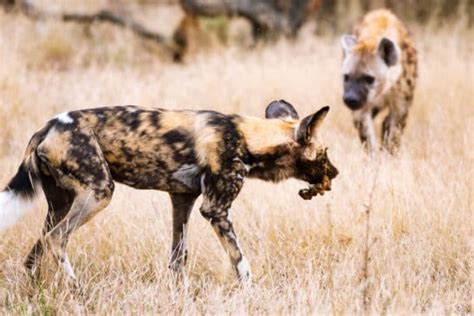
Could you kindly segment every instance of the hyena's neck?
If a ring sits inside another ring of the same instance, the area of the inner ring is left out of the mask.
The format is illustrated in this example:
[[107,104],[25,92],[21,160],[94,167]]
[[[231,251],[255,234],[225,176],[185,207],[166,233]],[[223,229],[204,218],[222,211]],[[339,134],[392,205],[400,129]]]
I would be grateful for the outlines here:
[[249,170],[249,177],[276,182],[287,179],[294,176],[295,161],[298,144],[294,141],[294,131],[297,121],[285,121],[277,119],[263,119],[250,117],[244,117],[238,125],[238,127],[242,135],[246,154],[243,159]]

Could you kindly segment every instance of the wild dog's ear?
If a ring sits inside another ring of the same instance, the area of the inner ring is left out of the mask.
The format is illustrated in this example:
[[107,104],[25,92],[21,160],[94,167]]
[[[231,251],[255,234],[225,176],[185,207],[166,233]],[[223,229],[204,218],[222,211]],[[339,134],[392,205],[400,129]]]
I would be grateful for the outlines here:
[[356,45],[357,41],[357,38],[353,35],[348,34],[344,34],[341,38],[341,45],[343,49],[344,55],[346,55],[351,52],[352,48]]
[[397,49],[394,42],[391,40],[383,37],[378,46],[378,53],[387,65],[388,66],[392,66],[396,64],[398,59],[398,54]]
[[290,118],[295,119],[299,119],[297,112],[293,106],[289,103],[284,100],[275,100],[277,101],[272,101],[267,107],[265,111],[265,118],[270,119],[279,118],[277,119],[282,119],[290,117]]
[[317,130],[323,121],[327,114],[329,110],[329,106],[325,106],[315,113],[306,117],[302,120],[298,126],[295,131],[295,138],[297,142],[303,145],[309,143],[312,137],[315,137]]

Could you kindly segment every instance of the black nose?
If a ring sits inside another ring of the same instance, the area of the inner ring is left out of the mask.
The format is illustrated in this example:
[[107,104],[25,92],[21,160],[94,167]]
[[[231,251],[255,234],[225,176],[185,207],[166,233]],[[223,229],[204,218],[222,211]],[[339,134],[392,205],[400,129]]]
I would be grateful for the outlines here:
[[353,110],[358,109],[363,105],[360,99],[360,98],[357,97],[353,95],[345,95],[343,98],[344,103],[351,109]]

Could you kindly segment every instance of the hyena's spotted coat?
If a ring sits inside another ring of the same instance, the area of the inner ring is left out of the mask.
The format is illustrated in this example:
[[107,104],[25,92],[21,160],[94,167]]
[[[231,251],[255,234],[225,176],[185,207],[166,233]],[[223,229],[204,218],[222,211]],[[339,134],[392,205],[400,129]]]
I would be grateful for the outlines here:
[[398,149],[402,132],[405,127],[409,109],[413,100],[414,93],[417,76],[417,53],[408,31],[397,17],[389,11],[383,9],[370,12],[364,17],[361,23],[354,28],[354,35],[344,35],[342,39],[344,54],[343,70],[344,92],[343,99],[347,106],[353,110],[354,123],[358,130],[361,141],[372,151],[376,149],[377,143],[373,123],[375,116],[383,109],[388,108],[389,112],[388,116],[384,119],[382,129],[382,140],[384,148],[392,153]]
[[283,101],[276,101],[267,106],[266,119],[223,114],[211,111],[171,111],[130,106],[98,108],[64,113],[49,121],[46,126],[32,137],[18,172],[0,196],[0,202],[7,194],[20,198],[27,198],[35,195],[34,184],[39,183],[45,193],[49,207],[44,229],[45,236],[36,243],[24,263],[36,276],[39,272],[39,260],[46,244],[71,278],[76,279],[65,250],[69,235],[108,205],[114,190],[114,180],[139,189],[155,189],[169,192],[173,208],[173,228],[171,269],[180,272],[186,259],[185,232],[190,213],[197,197],[202,194],[204,198],[199,212],[209,221],[229,255],[239,278],[244,282],[250,281],[250,270],[237,240],[230,217],[230,206],[239,193],[246,176],[272,181],[278,181],[292,177],[311,183],[310,189],[299,192],[306,199],[330,189],[330,180],[338,174],[337,170],[328,160],[326,149],[316,139],[316,130],[328,111],[326,107],[300,121],[294,107]]

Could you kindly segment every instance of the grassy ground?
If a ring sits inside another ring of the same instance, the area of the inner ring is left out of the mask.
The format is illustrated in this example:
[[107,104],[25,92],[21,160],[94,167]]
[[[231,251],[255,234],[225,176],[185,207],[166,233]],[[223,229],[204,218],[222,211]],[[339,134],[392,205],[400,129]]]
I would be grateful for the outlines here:
[[[212,109],[224,112],[263,116],[264,106],[273,99],[284,98],[294,104],[302,115],[331,104],[331,111],[322,131],[333,161],[340,171],[332,192],[307,203],[296,195],[301,183],[290,181],[275,185],[249,179],[233,207],[235,227],[254,274],[254,285],[249,289],[241,289],[236,285],[233,271],[210,226],[195,209],[191,218],[188,268],[190,287],[185,291],[174,286],[167,267],[171,238],[171,216],[170,203],[166,193],[139,191],[119,185],[110,206],[74,235],[69,244],[69,257],[85,289],[84,297],[75,296],[62,281],[51,258],[46,258],[42,285],[31,284],[23,269],[22,260],[40,233],[46,206],[42,197],[36,210],[0,236],[0,313],[157,313],[324,313],[350,313],[363,311],[364,291],[368,310],[374,313],[472,313],[472,291],[474,174],[473,33],[454,29],[434,31],[418,28],[414,31],[420,59],[420,77],[401,152],[397,157],[380,156],[370,160],[362,151],[348,110],[341,102],[340,65],[342,57],[337,38],[318,38],[306,33],[296,42],[282,42],[250,51],[233,46],[197,56],[185,65],[172,64],[155,57],[158,53],[150,43],[143,43],[132,35],[103,25],[90,29],[50,22],[32,22],[24,18],[0,13],[0,183],[5,184],[16,170],[29,138],[50,117],[65,110],[116,104],[136,104],[169,108]],[[364,261],[366,224],[365,209],[377,169],[378,175],[371,203],[368,261]],[[363,272],[367,262],[367,277]]]

